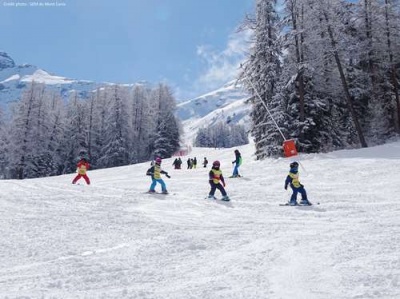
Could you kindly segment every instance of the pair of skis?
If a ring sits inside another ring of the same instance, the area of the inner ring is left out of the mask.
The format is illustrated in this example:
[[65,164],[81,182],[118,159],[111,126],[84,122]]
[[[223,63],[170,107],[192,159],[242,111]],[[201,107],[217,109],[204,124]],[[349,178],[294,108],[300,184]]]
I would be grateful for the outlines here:
[[[290,206],[294,207],[299,206],[311,206],[314,204],[310,202],[309,204],[305,204],[297,203],[296,205],[292,205],[288,202],[289,203],[283,203],[278,205],[281,206]],[[313,205],[319,205],[320,203],[318,202]]]

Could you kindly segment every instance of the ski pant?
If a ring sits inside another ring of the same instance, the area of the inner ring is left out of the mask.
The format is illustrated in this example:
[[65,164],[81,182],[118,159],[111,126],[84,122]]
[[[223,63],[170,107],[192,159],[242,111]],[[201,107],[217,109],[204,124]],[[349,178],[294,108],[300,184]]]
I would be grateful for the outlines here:
[[209,194],[210,196],[214,196],[216,189],[218,189],[221,193],[224,196],[228,195],[227,194],[224,188],[220,183],[216,184],[212,182],[210,182],[211,189]]
[[79,174],[73,179],[72,184],[75,184],[79,179],[83,177],[87,184],[90,185],[90,181],[89,177],[85,174],[83,175]]
[[306,189],[305,191],[304,186],[297,188],[291,186],[293,193],[290,200],[292,202],[296,202],[297,200],[297,194],[300,193],[302,198],[302,200],[308,200],[307,198]]
[[150,187],[150,190],[154,191],[157,183],[160,183],[161,185],[162,191],[166,191],[166,185],[162,178],[158,179],[154,179],[153,177],[152,182],[152,183]]
[[239,170],[239,165],[235,164],[234,170],[233,171],[233,175],[231,176],[238,176],[239,174],[238,168]]

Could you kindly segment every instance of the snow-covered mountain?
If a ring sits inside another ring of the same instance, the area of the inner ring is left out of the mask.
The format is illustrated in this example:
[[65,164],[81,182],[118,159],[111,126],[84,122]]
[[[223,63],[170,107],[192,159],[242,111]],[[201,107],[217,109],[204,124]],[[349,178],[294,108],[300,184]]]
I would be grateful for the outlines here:
[[[234,81],[228,83],[216,90],[192,99],[182,102],[177,105],[177,115],[183,122],[185,133],[186,142],[191,144],[199,128],[211,125],[221,121],[227,123],[231,123],[249,125],[249,119],[250,105],[245,103],[249,96],[244,90],[241,84]],[[72,79],[52,74],[36,66],[28,64],[21,65],[17,65],[11,57],[5,52],[0,52],[0,107],[6,108],[7,104],[14,102],[19,100],[24,89],[33,81],[46,84],[48,89],[52,89],[57,91],[66,99],[72,91],[77,91],[80,97],[87,97],[89,93],[97,88],[112,83],[100,83],[92,81]]]
[[250,105],[245,102],[250,97],[244,90],[241,84],[237,83],[235,80],[226,84],[222,87],[216,90],[190,100],[177,104],[178,116],[184,123],[186,141],[190,143],[196,135],[198,129],[204,127],[209,126],[221,121],[227,123],[234,123],[248,126],[249,124]]
[[19,100],[24,89],[33,81],[46,84],[49,89],[57,90],[66,99],[72,90],[77,91],[80,96],[86,97],[89,92],[96,89],[97,87],[105,85],[104,83],[98,83],[91,81],[79,80],[71,79],[51,74],[36,66],[28,64],[17,65],[11,57],[6,52],[0,52],[0,106],[4,108],[10,103]]
[[[75,174],[39,179],[0,181],[0,298],[115,298],[178,299],[199,298],[222,299],[227,298],[242,299],[389,299],[400,298],[400,218],[399,183],[396,174],[400,166],[400,141],[383,146],[321,154],[301,155],[300,181],[304,184],[310,200],[321,204],[308,207],[290,207],[278,205],[288,200],[291,193],[283,188],[290,161],[286,159],[254,160],[252,144],[239,147],[243,157],[242,178],[226,179],[226,189],[232,201],[228,203],[205,199],[209,191],[208,168],[172,170],[172,159],[163,160],[162,167],[171,174],[171,179],[165,179],[170,195],[152,195],[143,193],[149,188],[150,180],[145,174],[148,163],[87,172],[93,184],[70,185]],[[207,157],[209,161],[220,160],[224,177],[230,176],[234,149],[194,148],[190,156]]]
[[[185,128],[187,140],[191,140],[194,136],[199,128],[214,124],[219,121],[237,123],[247,125],[249,122],[249,116],[250,106],[244,102],[249,96],[244,90],[242,86],[234,81],[232,81],[218,89],[201,96],[179,103],[177,108],[177,115],[183,122]],[[5,52],[0,52],[0,107],[4,108],[10,103],[19,100],[24,89],[33,81],[46,84],[47,88],[57,90],[66,99],[71,91],[77,91],[81,97],[87,97],[88,93],[99,87],[112,83],[100,83],[92,81],[72,79],[52,74],[36,66],[28,64],[17,65],[13,59]]]

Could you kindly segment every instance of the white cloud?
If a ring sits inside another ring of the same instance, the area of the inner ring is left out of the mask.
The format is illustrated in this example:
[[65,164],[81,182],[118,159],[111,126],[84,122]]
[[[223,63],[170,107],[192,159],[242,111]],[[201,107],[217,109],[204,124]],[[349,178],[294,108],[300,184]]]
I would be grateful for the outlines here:
[[198,78],[195,85],[201,89],[210,91],[211,90],[219,87],[237,77],[239,70],[240,63],[244,61],[250,45],[251,31],[247,30],[238,33],[234,33],[230,35],[225,49],[221,51],[217,51],[212,46],[202,45],[197,47],[197,54],[202,60],[206,67],[205,71]]

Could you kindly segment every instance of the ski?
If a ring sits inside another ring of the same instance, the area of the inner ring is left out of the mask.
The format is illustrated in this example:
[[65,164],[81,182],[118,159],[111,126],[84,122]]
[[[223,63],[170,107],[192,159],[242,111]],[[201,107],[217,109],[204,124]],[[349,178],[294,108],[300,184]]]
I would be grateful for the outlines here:
[[299,203],[295,205],[291,205],[288,203],[279,204],[279,206],[289,206],[293,207],[304,206],[309,206],[318,205],[320,204],[318,201],[317,203],[303,204],[299,204]]
[[144,194],[157,195],[170,195],[170,193],[155,192],[150,192],[146,191],[148,192],[144,192]]
[[226,200],[227,199],[218,198],[214,197],[214,198],[205,197],[204,199],[210,200],[213,201],[228,202],[230,201],[230,199]]

